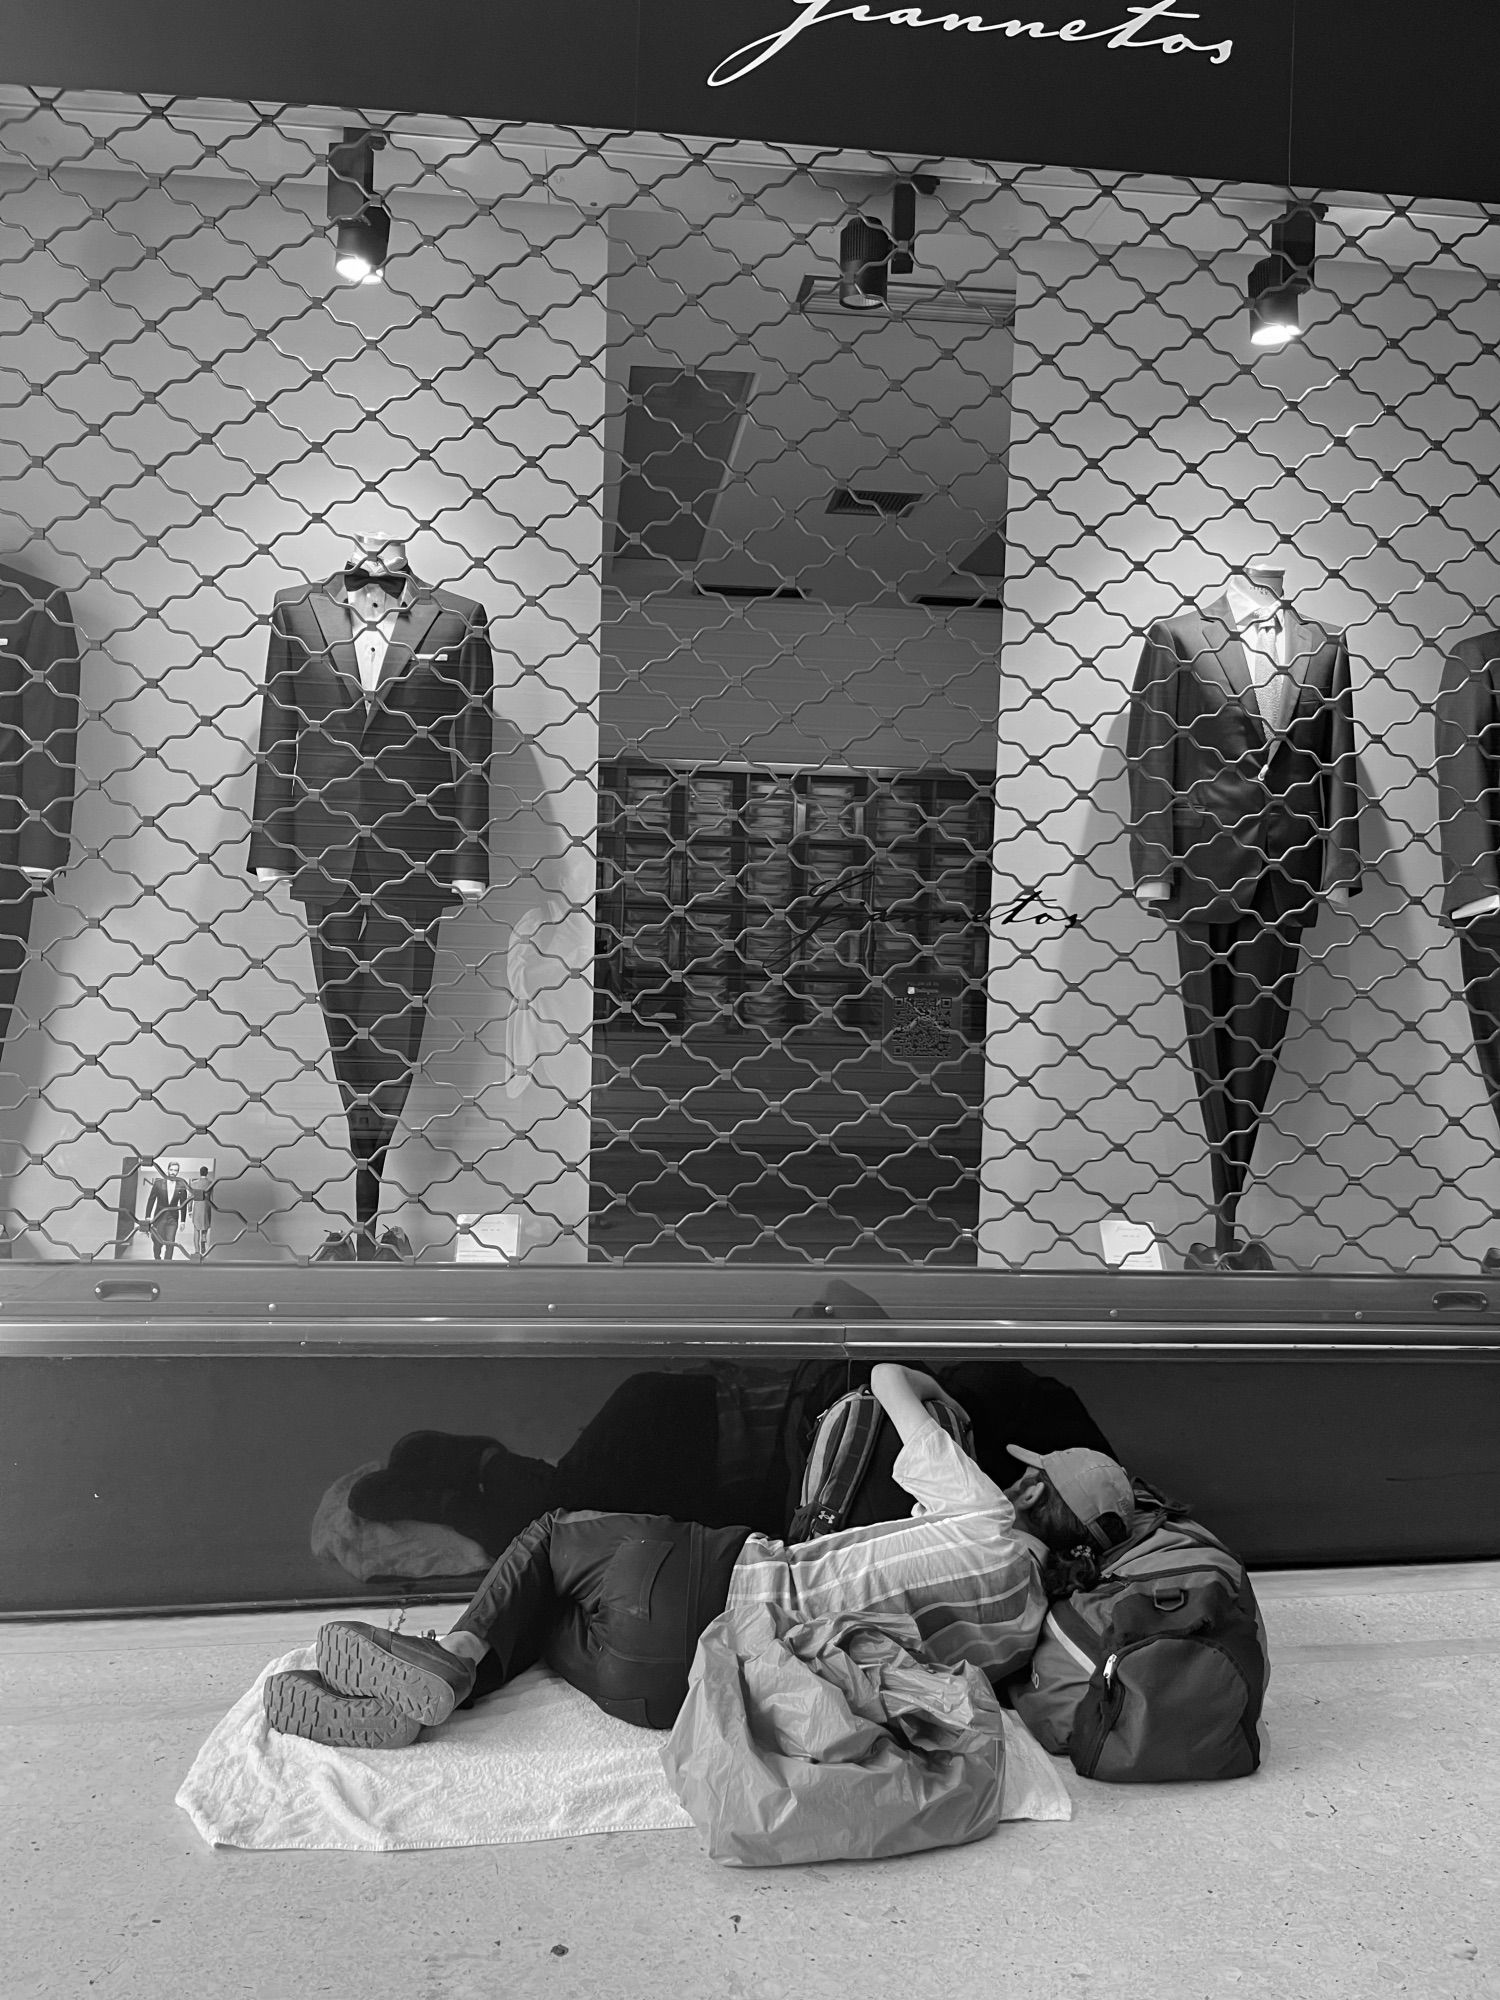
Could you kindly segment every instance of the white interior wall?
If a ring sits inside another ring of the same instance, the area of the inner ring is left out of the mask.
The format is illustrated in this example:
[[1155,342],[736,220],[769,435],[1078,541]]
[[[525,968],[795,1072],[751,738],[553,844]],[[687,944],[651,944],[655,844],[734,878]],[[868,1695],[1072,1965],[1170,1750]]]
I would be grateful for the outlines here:
[[[238,1256],[305,1254],[350,1216],[349,1157],[299,907],[244,872],[268,612],[277,588],[334,572],[356,532],[405,533],[418,575],[483,602],[491,616],[498,688],[491,894],[444,922],[422,1072],[387,1169],[385,1215],[441,1255],[458,1213],[523,1210],[523,1251],[581,1257],[586,1217],[602,450],[605,238],[574,210],[410,194],[398,200],[388,283],[352,290],[335,283],[320,189],[70,168],[53,181],[19,173],[0,183],[0,383],[8,443],[0,465],[0,549],[18,566],[68,589],[84,650],[74,862],[41,907],[5,1061],[11,1204],[41,1255],[107,1255],[123,1155],[179,1147],[217,1157],[220,1250]],[[516,1071],[506,1054],[507,960],[518,924],[530,912],[545,983],[540,1060]]]
[[1257,552],[1281,552],[1298,609],[1350,638],[1364,807],[1365,891],[1345,913],[1326,910],[1308,936],[1292,1022],[1240,1219],[1287,1266],[1347,1269],[1453,1268],[1500,1237],[1498,1137],[1473,1058],[1455,941],[1438,920],[1440,874],[1430,713],[1446,645],[1486,623],[1500,592],[1494,481],[1500,464],[1500,304],[1494,281],[1438,255],[1403,271],[1323,254],[1304,313],[1305,339],[1276,354],[1250,345],[1244,302],[1251,254],[1199,259],[1142,225],[1136,242],[1104,253],[1053,232],[1015,246],[1021,289],[1016,331],[1006,628],[1000,713],[995,908],[1033,884],[1079,922],[996,928],[992,974],[981,1250],[985,1261],[1058,1266],[1099,1259],[1098,1220],[1113,1210],[1152,1224],[1177,1253],[1209,1233],[1210,1172],[1184,1039],[1174,938],[1131,895],[1123,741],[1127,695],[1148,621],[1219,594],[1229,566]]

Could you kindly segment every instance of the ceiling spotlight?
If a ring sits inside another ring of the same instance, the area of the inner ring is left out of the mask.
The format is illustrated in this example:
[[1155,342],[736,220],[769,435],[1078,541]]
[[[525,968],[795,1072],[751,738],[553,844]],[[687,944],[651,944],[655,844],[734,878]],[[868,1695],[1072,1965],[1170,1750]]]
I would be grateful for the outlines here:
[[374,196],[374,154],[386,143],[383,135],[358,128],[345,128],[342,142],[330,148],[328,179],[328,221],[336,226],[335,270],[348,283],[378,283],[383,276],[389,245],[391,215]]
[[1325,203],[1294,203],[1272,224],[1270,256],[1255,264],[1249,277],[1248,292],[1252,344],[1275,349],[1301,336],[1299,300],[1311,288],[1316,256],[1316,225],[1326,211]]
[[382,280],[388,252],[391,221],[389,210],[377,203],[371,203],[356,216],[337,223],[335,268],[339,276],[349,283],[377,283]]
[[934,194],[940,184],[931,176],[919,176],[897,183],[892,194],[892,220],[890,230],[863,214],[845,223],[840,236],[838,297],[840,305],[848,310],[868,312],[886,309],[890,275],[905,276],[914,270],[917,193]]
[[846,223],[840,235],[839,303],[851,311],[876,311],[885,309],[893,246],[891,237],[880,224],[859,216]]

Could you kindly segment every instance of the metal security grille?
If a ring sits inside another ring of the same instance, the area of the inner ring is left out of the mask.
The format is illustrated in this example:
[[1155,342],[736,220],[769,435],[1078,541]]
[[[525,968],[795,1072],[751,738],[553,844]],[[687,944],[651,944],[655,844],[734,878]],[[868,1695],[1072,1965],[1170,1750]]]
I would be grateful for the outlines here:
[[[1217,1270],[1472,1270],[1500,1239],[1500,794],[1499,213],[1450,203],[367,114],[9,89],[0,105],[0,875],[4,1205],[10,1254],[45,1258],[827,1260],[1066,1269],[1136,1258]],[[893,201],[916,189],[915,268],[889,268]]]

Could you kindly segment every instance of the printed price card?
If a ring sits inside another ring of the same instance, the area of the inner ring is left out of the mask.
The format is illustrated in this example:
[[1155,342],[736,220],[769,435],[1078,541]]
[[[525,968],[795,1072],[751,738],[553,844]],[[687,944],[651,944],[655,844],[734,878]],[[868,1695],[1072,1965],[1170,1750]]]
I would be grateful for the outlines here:
[[1125,1270],[1162,1272],[1164,1267],[1161,1249],[1150,1226],[1132,1222],[1121,1216],[1108,1216],[1101,1221],[1100,1226],[1104,1258],[1112,1266]]

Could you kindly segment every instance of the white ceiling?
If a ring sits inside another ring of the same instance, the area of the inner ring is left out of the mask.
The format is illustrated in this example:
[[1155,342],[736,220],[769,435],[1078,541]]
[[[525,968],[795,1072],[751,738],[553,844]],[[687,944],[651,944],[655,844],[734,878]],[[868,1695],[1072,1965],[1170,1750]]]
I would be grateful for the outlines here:
[[[802,312],[795,303],[804,277],[829,278],[836,266],[840,208],[824,200],[821,222],[800,227],[744,208],[688,229],[680,219],[620,210],[612,219],[606,447],[607,508],[613,516],[632,368],[744,370],[754,383],[696,566],[615,560],[607,580],[626,595],[697,587],[794,587],[819,602],[843,605],[912,599],[927,594],[983,595],[986,585],[956,572],[970,552],[1004,526],[1009,423],[1010,335],[983,309],[973,325],[925,321],[898,310],[888,315]],[[899,520],[827,514],[828,501],[839,487],[918,490],[921,500]],[[983,278],[987,292],[1004,292],[1012,275],[991,244]],[[933,277],[936,238],[921,236],[918,276]]]

